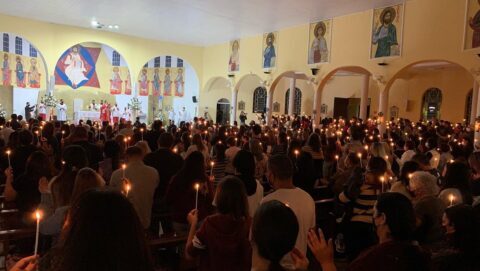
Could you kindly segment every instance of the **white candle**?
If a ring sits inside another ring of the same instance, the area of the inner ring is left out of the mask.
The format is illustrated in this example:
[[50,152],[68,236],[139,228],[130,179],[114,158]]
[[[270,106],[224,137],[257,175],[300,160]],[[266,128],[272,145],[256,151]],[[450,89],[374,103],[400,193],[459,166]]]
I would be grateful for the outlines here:
[[198,200],[199,188],[200,186],[197,182],[195,185],[196,192],[195,207],[196,211],[198,208]]
[[211,167],[210,176],[213,176],[213,173],[214,163],[215,165],[214,161],[211,161],[210,165]]
[[384,176],[381,176],[380,178],[382,190],[381,190],[383,194],[385,191],[385,180]]
[[452,194],[450,194],[449,197],[450,203],[450,207],[454,205],[455,196]]
[[11,150],[7,150],[6,152],[8,160],[8,165],[10,169],[11,167],[11,163],[10,158]]
[[297,159],[298,159],[299,151],[297,150],[294,151],[296,158]]
[[130,190],[131,190],[131,186],[130,183],[126,183],[125,188],[126,196],[127,198]]
[[142,128],[140,129],[141,133],[141,139],[143,142],[144,138],[144,129]]
[[125,178],[125,174],[126,164],[122,164],[122,168],[123,174],[122,175],[124,180]]
[[360,166],[363,167],[362,158],[362,154],[359,152],[357,155],[360,161]]
[[37,255],[38,253],[39,234],[39,225],[41,218],[41,214],[39,210],[36,210],[35,214],[36,220],[36,233],[35,240],[34,255]]

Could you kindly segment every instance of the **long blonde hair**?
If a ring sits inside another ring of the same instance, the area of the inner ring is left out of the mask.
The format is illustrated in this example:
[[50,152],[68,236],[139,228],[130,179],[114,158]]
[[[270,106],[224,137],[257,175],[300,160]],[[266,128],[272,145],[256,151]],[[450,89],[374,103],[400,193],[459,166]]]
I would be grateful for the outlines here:
[[105,182],[102,177],[98,174],[91,168],[84,168],[79,170],[77,174],[75,179],[71,202],[75,202],[83,193],[89,190],[105,186]]

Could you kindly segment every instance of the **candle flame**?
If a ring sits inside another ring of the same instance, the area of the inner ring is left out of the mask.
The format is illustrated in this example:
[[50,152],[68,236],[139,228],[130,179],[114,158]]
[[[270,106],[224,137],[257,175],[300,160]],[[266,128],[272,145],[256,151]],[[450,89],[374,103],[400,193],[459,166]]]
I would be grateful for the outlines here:
[[8,155],[12,154],[11,153],[11,150],[7,150],[6,153]]
[[35,211],[35,216],[36,220],[40,220],[42,217],[42,213],[38,210]]
[[122,164],[122,169],[125,170],[126,168],[126,164]]
[[195,189],[198,191],[200,187],[200,184],[198,183],[195,184]]

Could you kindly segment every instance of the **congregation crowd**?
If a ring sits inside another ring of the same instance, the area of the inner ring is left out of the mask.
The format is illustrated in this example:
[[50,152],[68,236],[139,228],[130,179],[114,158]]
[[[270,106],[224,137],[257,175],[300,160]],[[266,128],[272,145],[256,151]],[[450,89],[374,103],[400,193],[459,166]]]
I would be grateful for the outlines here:
[[[261,123],[222,125],[200,118],[180,123],[155,121],[149,126],[141,122],[99,123],[88,121],[75,124],[31,118],[27,121],[13,114],[9,120],[0,118],[0,182],[4,184],[4,204],[13,203],[22,215],[22,221],[27,227],[36,225],[32,214],[39,210],[42,214],[39,230],[42,237],[40,254],[18,260],[11,270],[130,270],[153,271],[158,260],[147,244],[147,236],[171,234],[186,237],[185,243],[177,248],[183,261],[190,261],[196,270],[353,270],[393,270],[472,271],[480,269],[480,152],[475,150],[474,128],[467,124],[435,120],[415,122],[404,119],[324,119],[316,126],[308,116],[278,116],[268,125]],[[33,253],[32,245],[19,242],[12,250],[25,256]]]

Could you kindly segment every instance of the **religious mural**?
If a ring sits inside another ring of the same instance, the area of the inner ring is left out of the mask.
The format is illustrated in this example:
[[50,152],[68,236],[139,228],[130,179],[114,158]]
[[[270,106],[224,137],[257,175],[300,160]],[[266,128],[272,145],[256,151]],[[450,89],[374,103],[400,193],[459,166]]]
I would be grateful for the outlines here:
[[371,54],[371,58],[380,58],[401,56],[403,25],[403,10],[404,6],[401,4],[399,5],[376,9],[373,12],[372,33]]
[[13,34],[0,32],[3,39],[3,45],[0,49],[1,73],[0,71],[1,80],[0,84],[4,86],[12,86],[20,88],[33,88],[38,89],[45,86],[41,79],[45,79],[46,69],[40,54],[34,46],[21,37],[13,35]]
[[146,96],[150,95],[157,96],[170,96],[183,97],[185,93],[184,84],[185,86],[185,77],[183,63],[183,59],[176,59],[176,63],[172,63],[172,56],[156,57],[151,61],[145,64],[138,77],[138,88],[140,96]]
[[230,54],[228,66],[228,72],[238,72],[240,68],[240,60],[239,56],[240,44],[240,40],[234,40],[230,42]]
[[84,87],[103,89],[108,89],[109,93],[113,95],[123,94],[131,94],[131,85],[129,71],[125,61],[120,54],[109,46],[97,43],[84,43],[77,44],[66,50],[61,56],[57,62],[55,69],[55,84],[58,86],[67,86],[73,89],[78,89]]
[[465,35],[464,42],[464,49],[466,50],[480,48],[480,0],[467,0],[466,13]]
[[278,50],[277,45],[278,33],[276,32],[271,32],[269,33],[265,33],[263,39],[262,61],[264,70],[265,69],[271,69],[276,67],[276,63]]
[[311,65],[315,64],[328,63],[330,60],[330,51],[331,39],[332,37],[331,32],[332,20],[325,20],[310,24],[309,33],[309,41],[308,64]]

